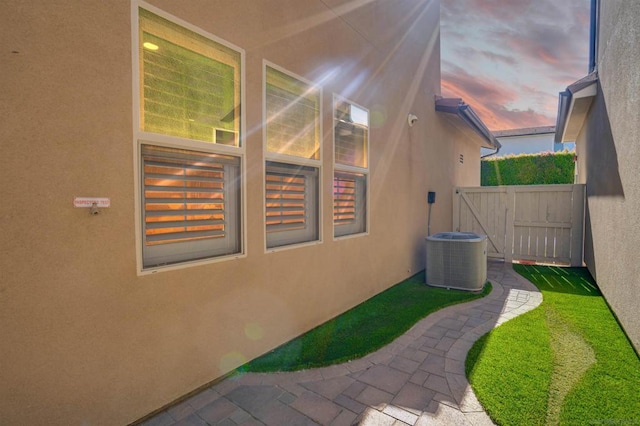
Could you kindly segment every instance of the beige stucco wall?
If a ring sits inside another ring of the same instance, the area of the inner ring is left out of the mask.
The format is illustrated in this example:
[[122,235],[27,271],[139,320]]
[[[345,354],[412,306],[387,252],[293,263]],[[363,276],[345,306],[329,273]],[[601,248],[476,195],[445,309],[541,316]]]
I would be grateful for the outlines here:
[[[423,242],[426,231],[426,192],[433,189],[439,194],[431,224],[434,232],[451,229],[451,190],[455,184],[479,184],[478,145],[450,127],[434,110],[434,95],[439,94],[439,1],[413,0],[355,2],[343,0],[195,1],[153,0],[154,5],[246,50],[246,182],[246,258],[139,276],[136,268],[132,83],[131,3],[127,1],[70,0],[40,1],[8,0],[0,4],[0,93],[3,199],[0,226],[0,424],[127,424],[227,373],[234,368],[325,321],[424,268]],[[323,102],[322,243],[265,254],[263,225],[262,74],[263,58],[316,82],[333,70],[332,77],[323,82]],[[373,120],[370,137],[371,172],[370,231],[368,236],[333,241],[331,194],[332,174],[331,98],[334,91],[370,109]],[[95,217],[72,205],[74,196],[110,197],[111,206]],[[405,120],[410,111],[420,118],[411,129]],[[464,150],[465,165],[456,161]]]
[[640,75],[637,70],[640,59],[640,2],[619,1],[601,1],[601,18],[598,58],[598,92],[577,142],[578,168],[579,181],[586,182],[587,200],[587,213],[585,241],[585,262],[636,349],[640,352],[640,318],[637,313],[640,302],[640,264],[637,260],[637,252],[640,245],[640,181],[638,169],[640,162],[640,116],[637,110],[640,97]]

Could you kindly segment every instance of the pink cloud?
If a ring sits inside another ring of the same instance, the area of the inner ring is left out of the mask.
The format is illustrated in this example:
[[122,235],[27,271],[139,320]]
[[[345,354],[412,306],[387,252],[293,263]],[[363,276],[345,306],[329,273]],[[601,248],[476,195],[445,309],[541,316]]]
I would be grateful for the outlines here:
[[530,8],[534,5],[535,0],[467,0],[468,7],[475,11],[499,19],[506,19],[516,17],[528,12]]
[[[513,58],[521,58],[522,62],[533,61],[554,68],[560,66],[574,70],[585,65],[587,59],[589,24],[589,0],[564,0],[560,2],[553,0],[448,0],[442,3],[442,38],[446,44],[451,43],[455,44],[457,49],[469,49],[469,44],[481,40],[484,47],[475,53],[486,52]],[[459,37],[467,35],[466,41]],[[492,60],[500,60],[495,56]],[[508,65],[516,65],[514,61]]]
[[[539,24],[534,27],[526,28],[516,31],[511,29],[503,30],[497,30],[493,32],[494,36],[506,40],[506,44],[514,51],[514,55],[522,56],[525,60],[541,62],[555,68],[560,64],[572,67],[578,62],[583,62],[586,50],[586,45],[587,41],[586,34],[582,37],[578,37],[574,34],[567,34],[567,30],[564,28],[548,25]],[[576,39],[583,41],[585,45],[580,49],[576,44]]]
[[520,95],[516,90],[502,86],[500,82],[495,82],[470,75],[459,69],[457,73],[447,73],[443,74],[441,83],[442,93],[444,97],[460,97],[473,108],[490,130],[497,130],[554,125],[555,121],[555,112],[537,111],[532,108],[525,110],[509,109],[505,106],[518,99]]
[[494,52],[488,51],[484,51],[480,52],[480,54],[495,62],[501,62],[508,65],[515,65],[517,64],[517,60],[512,56],[505,55]]
[[465,92],[475,99],[483,99],[484,103],[503,104],[511,102],[518,98],[518,93],[515,89],[508,87],[493,79],[477,75],[473,75],[465,69],[461,67],[447,63],[442,73],[442,80],[448,82],[447,86],[452,87],[464,88]]
[[505,54],[500,53],[487,50],[477,50],[465,45],[460,46],[455,49],[456,55],[469,59],[474,58],[485,58],[493,62],[499,62],[511,66],[516,65],[517,63],[516,59],[512,56]]

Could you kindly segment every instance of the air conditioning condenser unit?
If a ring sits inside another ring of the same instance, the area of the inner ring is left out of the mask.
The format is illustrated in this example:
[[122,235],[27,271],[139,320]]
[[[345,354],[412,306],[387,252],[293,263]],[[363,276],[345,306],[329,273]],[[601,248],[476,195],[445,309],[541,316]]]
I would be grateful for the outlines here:
[[426,237],[426,284],[432,286],[471,291],[481,291],[487,280],[487,236],[464,232],[444,232]]

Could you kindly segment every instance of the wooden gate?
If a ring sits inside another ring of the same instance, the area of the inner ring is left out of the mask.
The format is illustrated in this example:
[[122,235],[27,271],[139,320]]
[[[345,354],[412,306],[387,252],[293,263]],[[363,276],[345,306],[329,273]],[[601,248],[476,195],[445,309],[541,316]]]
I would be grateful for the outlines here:
[[508,262],[521,261],[578,266],[582,266],[583,246],[584,199],[585,189],[584,185],[541,185],[455,188],[453,200],[453,229],[463,232],[474,232],[488,236],[488,257],[502,259]]

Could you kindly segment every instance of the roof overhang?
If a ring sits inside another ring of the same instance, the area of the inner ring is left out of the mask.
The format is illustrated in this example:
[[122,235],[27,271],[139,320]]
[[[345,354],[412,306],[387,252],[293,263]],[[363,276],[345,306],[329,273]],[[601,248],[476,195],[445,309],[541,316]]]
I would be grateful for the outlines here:
[[474,132],[482,138],[481,146],[487,148],[498,149],[502,146],[495,137],[473,110],[470,105],[464,103],[461,98],[448,98],[436,97],[435,104],[436,111],[451,114],[453,124],[457,127],[461,124],[464,124],[466,128],[470,128]]
[[568,86],[566,90],[559,93],[558,110],[556,126],[555,139],[555,143],[566,142],[574,142],[578,136],[583,126],[593,99],[597,93],[597,83],[598,79],[597,72],[593,72],[588,75]]
[[494,136],[500,140],[500,138],[509,138],[514,137],[527,136],[550,135],[555,134],[556,129],[555,126],[541,126],[537,127],[524,128],[501,130],[492,132]]

